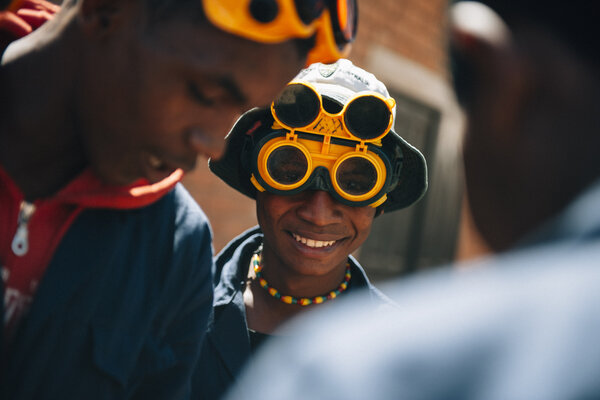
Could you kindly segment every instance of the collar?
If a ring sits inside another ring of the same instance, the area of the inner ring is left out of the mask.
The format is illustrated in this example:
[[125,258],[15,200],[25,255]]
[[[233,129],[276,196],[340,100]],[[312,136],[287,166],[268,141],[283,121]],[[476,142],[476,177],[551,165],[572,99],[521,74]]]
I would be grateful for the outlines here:
[[[242,301],[241,297],[237,300],[236,295],[241,293],[241,283],[246,280],[247,269],[252,255],[258,248],[262,242],[263,236],[259,226],[256,226],[247,230],[235,238],[216,256],[215,261],[216,269],[214,278],[216,284],[214,292],[214,307],[224,306],[234,302]],[[353,256],[349,254],[349,260],[352,272],[352,277],[351,284],[348,291],[368,288],[373,291],[377,291],[369,280],[363,268]],[[237,305],[243,308],[243,302]]]
[[[245,307],[243,302],[242,283],[245,279],[252,254],[256,251],[264,239],[260,227],[256,226],[244,232],[230,242],[215,258],[215,286],[213,303],[214,311],[209,327],[207,338],[212,344],[222,359],[229,373],[233,377],[238,376],[246,361],[250,356],[250,342],[246,320]],[[386,302],[380,292],[371,285],[362,267],[353,257],[349,255],[349,260],[352,270],[352,280],[347,292],[363,289],[368,289],[375,306]]]
[[[260,227],[256,226],[247,230],[229,242],[223,250],[216,256],[215,261],[216,271],[214,279],[218,283],[215,288],[213,305],[216,307],[229,304],[233,300],[237,293],[241,293],[241,284],[246,278],[247,269],[253,252],[257,250],[263,240],[263,235]],[[239,306],[243,306],[242,302]]]
[[[143,207],[153,203],[170,191],[183,177],[183,171],[179,169],[173,172],[170,176],[155,184],[149,184],[147,180],[141,179],[129,185],[121,186],[108,185],[100,181],[88,168],[52,196],[39,201],[68,205],[74,205],[86,208],[133,209]],[[0,181],[6,188],[13,198],[24,199],[20,190],[0,165]]]

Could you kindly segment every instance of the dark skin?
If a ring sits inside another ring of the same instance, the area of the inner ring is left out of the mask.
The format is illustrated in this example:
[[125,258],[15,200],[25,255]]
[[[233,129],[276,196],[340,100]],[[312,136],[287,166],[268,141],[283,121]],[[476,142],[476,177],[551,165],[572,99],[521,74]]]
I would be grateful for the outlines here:
[[30,201],[51,196],[85,168],[91,168],[99,178],[109,184],[124,185],[143,177],[152,183],[163,179],[179,168],[186,170],[194,168],[197,156],[218,157],[224,149],[224,137],[238,116],[248,108],[267,104],[305,63],[294,42],[265,45],[224,33],[198,18],[200,3],[189,2],[180,10],[157,24],[149,23],[143,1],[83,0],[77,3],[67,2],[54,19],[23,39],[12,44],[3,54],[0,71],[1,97],[4,111],[0,119],[0,162]]
[[[311,297],[323,295],[337,288],[344,278],[348,255],[358,248],[368,237],[376,209],[369,207],[351,207],[335,201],[326,191],[306,191],[292,196],[282,196],[266,193],[257,193],[257,217],[264,235],[261,263],[263,277],[282,294],[297,297]],[[248,276],[248,283],[243,295],[246,308],[247,321],[250,328],[263,333],[271,333],[284,322],[301,312],[320,305],[303,306],[287,304],[273,297],[262,288],[255,276],[253,269],[249,265]]]
[[600,176],[600,168],[597,161],[597,151],[600,141],[597,134],[600,121],[597,106],[599,102],[600,84],[597,73],[593,67],[573,54],[569,46],[558,37],[535,28],[521,29],[517,26],[501,35],[492,29],[488,30],[462,23],[461,18],[454,18],[452,28],[452,48],[472,70],[472,91],[467,95],[459,91],[459,97],[464,97],[468,126],[464,143],[464,154],[467,194],[476,226],[488,244],[497,252],[511,248],[560,212],[580,193]]

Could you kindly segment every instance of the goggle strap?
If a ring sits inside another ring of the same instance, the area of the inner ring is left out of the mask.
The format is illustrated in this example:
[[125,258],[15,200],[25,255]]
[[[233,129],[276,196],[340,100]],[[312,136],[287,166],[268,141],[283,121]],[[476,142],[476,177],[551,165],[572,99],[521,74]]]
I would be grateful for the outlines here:
[[251,174],[250,180],[251,182],[254,186],[259,192],[264,192],[266,191],[259,183],[256,179],[254,175],[255,174]]
[[384,194],[382,197],[375,202],[369,205],[370,207],[375,208],[376,208],[382,204],[387,200],[387,194]]

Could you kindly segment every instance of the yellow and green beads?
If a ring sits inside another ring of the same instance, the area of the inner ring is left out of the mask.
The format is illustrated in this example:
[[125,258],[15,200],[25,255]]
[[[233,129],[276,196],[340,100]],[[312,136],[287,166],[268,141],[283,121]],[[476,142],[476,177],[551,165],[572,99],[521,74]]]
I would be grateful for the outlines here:
[[276,289],[270,286],[266,280],[262,275],[262,266],[260,265],[261,257],[260,253],[253,254],[252,263],[253,269],[261,287],[267,291],[271,296],[276,298],[287,304],[298,304],[302,306],[307,306],[313,304],[320,304],[327,300],[334,299],[348,288],[349,283],[351,279],[351,268],[349,263],[347,263],[344,279],[340,285],[334,290],[325,295],[318,296],[310,298],[305,297],[297,298],[293,296],[283,295]]

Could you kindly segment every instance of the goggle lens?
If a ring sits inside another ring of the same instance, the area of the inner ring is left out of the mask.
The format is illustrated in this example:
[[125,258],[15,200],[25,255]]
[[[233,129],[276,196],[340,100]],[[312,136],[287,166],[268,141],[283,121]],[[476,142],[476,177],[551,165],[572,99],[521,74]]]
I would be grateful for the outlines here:
[[267,160],[267,170],[272,179],[278,183],[285,186],[294,185],[304,178],[308,170],[308,161],[303,153],[297,148],[290,146],[282,146],[272,151]]
[[288,126],[293,128],[304,127],[316,119],[319,114],[321,105],[319,95],[308,87],[301,84],[291,84],[286,87],[278,98],[274,102],[274,111],[281,122]]
[[255,0],[250,2],[249,7],[249,11],[253,18],[260,22],[265,24],[275,20],[279,12],[277,4],[271,1],[266,0]]
[[298,15],[302,21],[305,25],[309,25],[316,19],[320,16],[325,8],[325,0],[295,0],[295,5]]
[[355,196],[361,196],[371,191],[374,187],[377,181],[377,172],[375,167],[371,162],[366,159],[358,157],[351,157],[341,162],[336,171],[336,180],[340,188],[346,193]]
[[363,140],[368,140],[376,138],[383,134],[388,129],[391,114],[389,109],[385,102],[374,96],[362,96],[352,101],[347,107],[344,117],[344,121],[349,131],[354,135]]

